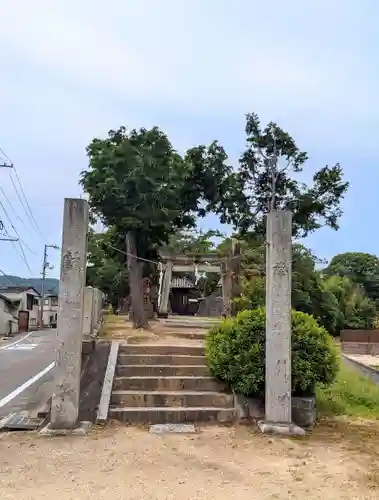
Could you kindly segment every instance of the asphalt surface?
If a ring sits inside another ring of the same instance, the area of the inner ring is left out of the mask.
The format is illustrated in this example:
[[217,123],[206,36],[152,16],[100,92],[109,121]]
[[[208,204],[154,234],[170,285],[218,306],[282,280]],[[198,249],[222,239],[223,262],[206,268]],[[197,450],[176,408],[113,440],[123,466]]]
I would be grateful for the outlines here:
[[5,342],[0,342],[0,419],[14,412],[22,411],[37,412],[48,400],[52,394],[52,387],[54,372],[53,363],[55,359],[55,349],[56,329],[48,329],[47,330],[37,331],[27,334],[23,333],[13,337]]

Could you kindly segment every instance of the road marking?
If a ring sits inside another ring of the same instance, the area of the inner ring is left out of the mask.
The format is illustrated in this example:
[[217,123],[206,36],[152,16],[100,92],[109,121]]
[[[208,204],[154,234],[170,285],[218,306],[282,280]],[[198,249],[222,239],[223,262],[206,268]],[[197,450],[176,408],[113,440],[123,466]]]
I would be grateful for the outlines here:
[[5,350],[9,351],[20,350],[31,350],[40,344],[35,343],[31,343],[29,344],[21,344],[13,346],[8,346]]
[[6,405],[7,404],[29,387],[45,375],[55,366],[55,362],[52,362],[45,368],[40,372],[17,388],[11,393],[2,399],[0,401],[0,408]]
[[19,343],[20,342],[24,340],[34,333],[36,332],[32,331],[20,339],[10,344],[6,345],[2,347],[0,347],[0,350],[3,350],[8,348]]

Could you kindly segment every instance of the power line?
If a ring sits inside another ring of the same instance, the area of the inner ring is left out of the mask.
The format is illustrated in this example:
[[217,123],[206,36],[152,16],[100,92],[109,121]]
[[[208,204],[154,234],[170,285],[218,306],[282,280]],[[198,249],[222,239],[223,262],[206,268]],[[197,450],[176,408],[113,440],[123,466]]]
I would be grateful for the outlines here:
[[157,261],[155,261],[143,258],[136,255],[133,255],[127,252],[121,250],[109,244],[102,242],[102,244],[104,244],[108,247],[118,252],[127,256],[131,256],[139,260],[151,263],[158,265],[161,264]]
[[[46,239],[44,235],[38,225],[31,208],[27,199],[16,169],[13,165],[13,171],[15,172],[16,176],[18,182],[24,199],[29,212],[31,217],[32,222],[40,235],[45,242],[47,240]],[[20,200],[21,202],[21,199],[18,193],[10,170],[10,177],[13,185],[17,193]],[[25,209],[24,205],[22,204],[24,208]],[[27,211],[26,212],[28,215]]]
[[[32,272],[26,257],[25,253],[21,244],[22,239],[13,224],[3,204],[0,199],[0,206],[3,208],[4,212],[8,219],[13,229],[18,237],[17,241],[19,244],[21,252],[21,255],[18,251],[18,249],[15,243],[15,239],[12,239],[11,235],[10,235],[5,227],[3,227],[5,234],[9,237],[12,244],[16,251],[20,256],[24,262],[30,273],[31,274],[33,273]],[[38,255],[33,251],[24,243],[26,247],[30,251],[36,255]]]
[[[32,254],[37,255],[39,255],[37,253],[30,249],[30,248],[25,242],[22,238],[13,224],[11,219],[1,200],[0,201],[0,205],[4,212],[11,226],[18,238]],[[9,233],[8,236],[10,236]]]
[[13,211],[17,219],[21,222],[25,229],[30,230],[26,223],[23,220],[18,214],[10,200],[6,194],[2,186],[0,186],[0,190],[6,200]]
[[[5,158],[9,163],[1,166],[8,167],[11,169],[9,173],[11,181],[15,190],[19,200],[29,220],[36,229],[44,241],[47,241],[39,226],[35,218],[32,210],[28,201],[19,176],[17,171],[12,161],[2,148],[0,146],[0,151]],[[15,173],[24,201],[22,199],[17,188],[11,173],[12,169]]]
[[[30,273],[31,275],[32,273],[32,272],[28,262],[22,246],[20,241],[18,240],[10,239],[11,242],[16,251],[24,262]],[[11,236],[4,227],[4,230],[7,236],[9,236],[11,239]],[[18,247],[16,245],[16,241],[19,243],[21,252],[20,254]]]
[[0,146],[0,151],[5,158],[5,159],[9,161],[11,167],[12,165],[13,167],[13,163],[1,147]]

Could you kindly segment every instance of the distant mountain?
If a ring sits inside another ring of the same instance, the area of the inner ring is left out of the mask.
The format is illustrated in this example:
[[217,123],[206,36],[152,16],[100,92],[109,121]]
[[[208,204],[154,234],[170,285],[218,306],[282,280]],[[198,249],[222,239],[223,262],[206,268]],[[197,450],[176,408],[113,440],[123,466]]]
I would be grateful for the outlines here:
[[[5,288],[11,286],[11,284],[17,286],[30,286],[36,289],[40,293],[42,293],[42,278],[22,278],[17,276],[9,275],[2,275],[0,278],[0,294],[1,292],[1,288]],[[54,278],[45,278],[45,285],[44,289],[46,294],[54,294],[58,295],[59,289],[59,280]]]

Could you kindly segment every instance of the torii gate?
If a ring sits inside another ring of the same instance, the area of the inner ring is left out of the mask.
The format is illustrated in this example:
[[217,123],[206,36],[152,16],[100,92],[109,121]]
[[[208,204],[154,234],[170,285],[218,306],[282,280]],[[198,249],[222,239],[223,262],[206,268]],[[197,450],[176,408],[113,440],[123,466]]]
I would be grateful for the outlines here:
[[[158,316],[167,318],[170,289],[173,273],[203,272],[214,273],[219,273],[221,277],[222,289],[224,308],[224,315],[229,316],[231,313],[231,303],[233,283],[232,272],[235,266],[231,265],[231,259],[226,259],[220,262],[220,256],[216,253],[192,253],[178,254],[167,248],[159,250],[160,257],[163,262],[161,269],[161,274],[159,282],[158,301]],[[233,245],[233,254],[235,254],[235,246]]]

